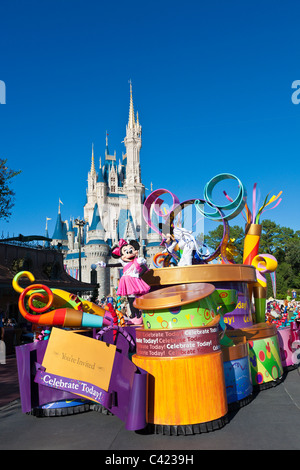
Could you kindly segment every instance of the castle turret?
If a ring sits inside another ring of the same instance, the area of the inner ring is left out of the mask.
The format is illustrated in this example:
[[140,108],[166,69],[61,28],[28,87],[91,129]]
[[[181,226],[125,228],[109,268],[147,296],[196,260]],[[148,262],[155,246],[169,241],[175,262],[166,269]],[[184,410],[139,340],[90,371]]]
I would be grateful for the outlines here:
[[87,243],[88,243],[92,240],[98,240],[98,239],[103,241],[105,238],[105,230],[102,224],[99,212],[98,204],[96,203],[94,207],[93,215],[91,223],[89,226],[89,229],[87,235]]
[[65,250],[69,249],[68,248],[68,239],[67,232],[68,228],[66,222],[62,221],[60,207],[61,202],[59,199],[59,207],[58,212],[55,229],[53,234],[52,236],[52,240],[51,244],[57,248]]
[[98,266],[95,270],[94,266],[96,266],[98,261],[103,261],[107,264],[110,247],[105,241],[106,233],[101,221],[97,202],[94,207],[92,222],[87,233],[85,249],[85,255],[89,262],[89,267],[88,265],[86,274],[89,278],[85,280],[88,282],[99,283],[99,289],[98,294],[100,298],[108,294],[110,287],[110,270]]
[[146,234],[142,233],[142,227],[144,226],[144,222],[142,214],[142,207],[145,197],[145,188],[141,181],[140,156],[140,151],[142,143],[141,136],[142,132],[142,128],[140,124],[138,114],[136,120],[134,114],[134,110],[132,90],[132,86],[130,82],[129,120],[126,129],[126,137],[124,138],[124,142],[126,149],[126,154],[124,157],[124,161],[126,165],[126,177],[123,186],[128,198],[128,205],[131,209],[132,216],[135,222],[137,235],[140,240],[144,239]]
[[74,249],[75,235],[72,219],[71,221],[70,219],[69,228],[67,232],[68,242],[68,248],[72,250]]
[[96,188],[97,182],[97,176],[98,176],[95,168],[94,155],[94,145],[92,145],[92,149],[91,166],[90,170],[88,174],[88,179],[87,196],[87,200],[84,210],[85,208],[85,219],[90,220],[91,217],[93,212],[94,206],[96,202],[97,198],[97,192]]
[[138,115],[137,116],[137,120],[135,120],[134,111],[133,99],[132,92],[132,86],[130,83],[130,97],[129,114],[129,118],[128,123],[126,127],[126,136],[124,142],[126,149],[126,186],[129,188],[141,183],[140,156],[140,151],[142,142],[141,139],[142,128],[139,122]]
[[[47,238],[49,238],[48,227],[48,221],[52,219],[50,218],[46,218],[45,236]],[[44,241],[43,245],[45,248],[49,248],[50,246],[50,242],[48,241]]]

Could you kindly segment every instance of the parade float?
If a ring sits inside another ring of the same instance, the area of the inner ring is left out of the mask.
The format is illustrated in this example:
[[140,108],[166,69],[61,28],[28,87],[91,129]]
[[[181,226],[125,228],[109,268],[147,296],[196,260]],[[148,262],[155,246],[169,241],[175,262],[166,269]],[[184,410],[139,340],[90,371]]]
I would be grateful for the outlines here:
[[[219,429],[228,422],[228,411],[248,404],[253,398],[253,392],[277,385],[282,379],[284,370],[292,361],[294,366],[299,362],[295,346],[300,342],[298,316],[287,326],[286,339],[277,325],[266,317],[266,273],[270,274],[275,293],[277,261],[272,255],[258,253],[262,227],[260,219],[265,210],[276,207],[280,202],[280,194],[267,198],[258,210],[255,184],[252,196],[253,207],[251,213],[247,200],[247,192],[242,182],[232,174],[220,174],[205,185],[203,199],[192,199],[182,202],[170,191],[161,189],[152,192],[145,201],[143,208],[144,218],[149,227],[161,237],[161,251],[153,259],[155,268],[141,271],[140,266],[145,262],[139,258],[134,242],[121,240],[117,248],[119,257],[126,256],[126,269],[123,276],[142,277],[145,293],[136,293],[133,308],[139,313],[137,322],[126,320],[117,308],[110,303],[104,308],[69,294],[34,284],[34,277],[29,273],[20,272],[14,281],[14,288],[20,293],[19,310],[26,320],[47,327],[49,333],[32,344],[17,347],[17,354],[22,410],[37,415],[47,416],[41,409],[53,406],[57,410],[57,403],[76,403],[75,407],[67,406],[66,415],[74,411],[107,410],[123,419],[127,429],[135,430],[146,429],[150,432],[175,435],[182,434],[198,434]],[[212,253],[205,247],[203,234],[197,237],[190,228],[185,227],[184,212],[191,209],[200,216],[222,224],[223,234],[217,249]],[[245,219],[243,263],[236,264],[233,258],[229,222],[242,213]],[[235,198],[223,191],[226,204],[213,203],[213,188],[225,180],[233,180],[239,188]],[[19,286],[19,280],[25,276],[32,283],[24,288]],[[164,195],[171,196],[172,202],[166,209],[163,199]],[[41,301],[45,306],[37,308],[33,299]],[[293,360],[288,358],[287,348],[293,352]],[[129,279],[123,279],[122,286],[133,282]],[[52,415],[62,415],[54,410]]]

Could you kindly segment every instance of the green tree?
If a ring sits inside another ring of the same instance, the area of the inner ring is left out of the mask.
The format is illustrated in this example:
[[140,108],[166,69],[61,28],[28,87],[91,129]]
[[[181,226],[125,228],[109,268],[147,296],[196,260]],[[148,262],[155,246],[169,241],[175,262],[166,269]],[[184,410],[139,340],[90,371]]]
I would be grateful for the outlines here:
[[[287,291],[295,286],[293,286],[294,280],[294,275],[293,271],[291,267],[288,263],[284,262],[279,264],[277,269],[276,272],[276,287],[277,285],[276,292],[277,293],[276,297],[280,299],[285,299],[287,295]],[[268,288],[269,286],[270,282],[269,284],[268,282]]]
[[7,220],[11,215],[11,210],[14,205],[14,201],[15,193],[10,187],[11,179],[21,173],[21,171],[15,171],[8,168],[6,164],[8,159],[0,159],[0,219],[2,218]]
[[275,252],[277,247],[278,247],[278,243],[280,232],[280,227],[276,223],[269,220],[264,220],[262,224],[262,231],[260,241],[260,252],[263,253],[271,254],[275,256],[274,253]]
[[300,238],[293,237],[293,238],[289,240],[286,244],[285,254],[285,258],[286,262],[290,264],[295,274],[296,274],[300,272]]

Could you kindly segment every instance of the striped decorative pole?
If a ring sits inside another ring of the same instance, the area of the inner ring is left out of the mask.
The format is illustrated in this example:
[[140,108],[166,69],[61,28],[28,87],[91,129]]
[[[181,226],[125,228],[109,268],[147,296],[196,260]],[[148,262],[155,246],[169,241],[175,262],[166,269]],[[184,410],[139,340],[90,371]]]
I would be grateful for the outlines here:
[[251,265],[254,258],[254,257],[258,255],[262,226],[261,224],[250,224],[248,229],[245,234],[244,245],[243,260],[243,264]]
[[[243,260],[243,264],[247,265],[251,265],[254,258],[258,255],[262,225],[260,224],[256,224],[250,223],[252,224],[247,225],[245,234],[244,243]],[[253,291],[253,286],[250,284],[248,284],[249,298],[251,302]]]

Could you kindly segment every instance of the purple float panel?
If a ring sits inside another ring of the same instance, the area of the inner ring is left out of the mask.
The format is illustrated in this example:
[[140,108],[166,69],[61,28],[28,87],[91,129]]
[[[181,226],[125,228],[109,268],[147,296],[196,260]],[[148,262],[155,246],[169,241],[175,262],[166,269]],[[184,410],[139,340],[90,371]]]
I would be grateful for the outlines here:
[[75,378],[70,378],[59,376],[49,372],[40,364],[37,365],[37,372],[35,377],[35,381],[40,384],[45,384],[51,388],[55,387],[61,390],[71,389],[76,389],[79,396],[84,397],[102,405],[122,420],[125,424],[126,429],[131,430],[137,430],[145,428],[146,424],[146,399],[147,373],[133,364],[126,356],[116,351],[109,387],[107,391],[100,388],[96,385],[92,383],[80,382]]
[[36,370],[35,365],[37,363],[41,364],[49,341],[39,341],[19,346],[16,347],[16,352],[18,375],[20,393],[22,412],[27,413],[31,412],[33,409],[51,402],[62,400],[70,400],[78,397],[79,396],[69,392],[48,387],[34,382]]
[[[112,329],[107,329],[102,336],[101,340],[110,344],[115,344],[117,349],[110,382],[108,393],[111,393],[113,398],[106,408],[125,422],[126,429],[131,430],[143,429],[146,425],[147,393],[147,372],[133,364],[129,358],[135,351],[136,327],[119,328],[116,332]],[[131,342],[126,339],[126,335],[130,336]],[[114,332],[116,335],[114,339]]]
[[113,367],[109,389],[109,392],[114,394],[115,400],[112,401],[112,406],[107,408],[122,420],[125,424],[126,429],[131,430],[136,430],[145,428],[146,424],[147,386],[147,372],[137,367],[125,356],[117,351]]
[[249,296],[248,285],[247,283],[239,282],[214,282],[216,289],[221,290],[233,289],[236,290],[238,297],[238,301],[235,309],[231,312],[224,315],[224,321],[228,329],[237,329],[249,327],[253,325]]
[[[114,362],[108,391],[100,390],[103,401],[90,400],[102,404],[110,411],[124,421],[126,429],[131,430],[137,430],[145,428],[146,424],[147,372],[139,368],[128,358],[129,348],[129,344],[122,334],[117,333],[117,349]],[[24,413],[31,412],[33,409],[51,402],[62,400],[71,400],[79,397],[78,395],[62,389],[44,385],[43,378],[45,374],[49,375],[41,366],[48,343],[48,341],[38,341],[38,342],[27,344],[16,348],[16,352],[22,411]],[[113,330],[105,334],[103,339],[107,342],[112,344],[113,334]],[[59,383],[60,379],[65,379],[50,374]],[[134,341],[130,347],[134,346]]]

